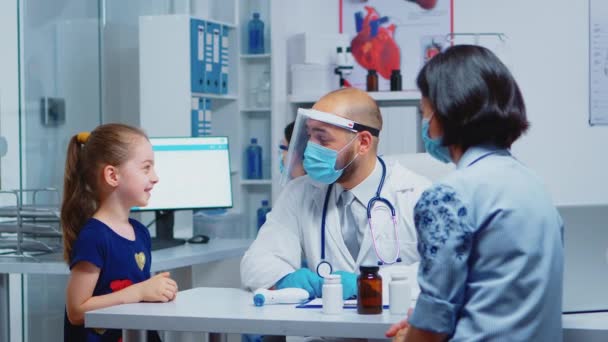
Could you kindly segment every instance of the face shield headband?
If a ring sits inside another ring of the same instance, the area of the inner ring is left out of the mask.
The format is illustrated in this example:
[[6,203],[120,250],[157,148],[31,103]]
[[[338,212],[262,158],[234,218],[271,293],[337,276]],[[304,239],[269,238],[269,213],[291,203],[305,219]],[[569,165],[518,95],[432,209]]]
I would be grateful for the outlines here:
[[367,131],[373,136],[378,137],[380,132],[377,128],[371,127],[337,115],[320,111],[313,109],[307,109],[299,108],[295,122],[292,137],[290,143],[285,165],[285,171],[281,176],[281,184],[284,185],[292,179],[294,174],[297,174],[296,170],[302,170],[305,150],[309,141],[309,134],[307,124],[310,120],[316,121],[346,130],[353,133]]

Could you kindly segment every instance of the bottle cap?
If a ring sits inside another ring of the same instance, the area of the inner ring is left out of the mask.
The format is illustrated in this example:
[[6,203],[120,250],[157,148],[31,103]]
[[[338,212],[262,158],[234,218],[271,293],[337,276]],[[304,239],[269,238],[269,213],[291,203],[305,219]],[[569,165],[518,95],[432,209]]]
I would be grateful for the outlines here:
[[379,266],[369,266],[361,265],[360,267],[360,271],[363,272],[367,273],[378,272],[379,270]]
[[368,74],[373,75],[377,73],[375,69],[369,69],[368,72]]
[[264,305],[265,299],[265,298],[263,294],[257,294],[253,296],[254,305],[258,307],[259,307]]
[[263,206],[267,206],[269,205],[269,201],[267,200],[262,200],[261,202]]
[[394,75],[396,74],[400,74],[400,69],[395,69],[390,72]]
[[260,13],[256,12],[253,13],[253,18],[258,19],[260,18]]
[[257,144],[257,138],[251,138],[250,142],[252,143],[250,144]]
[[407,280],[407,276],[406,273],[402,272],[394,272],[396,273],[391,273],[392,280],[396,281],[403,280]]
[[343,51],[342,47],[337,47],[336,51],[338,52],[336,53],[341,53]]
[[346,47],[346,51],[347,53],[351,53],[351,47],[349,46],[350,47]]
[[329,284],[340,284],[341,282],[341,275],[337,274],[331,274],[324,277],[324,283]]

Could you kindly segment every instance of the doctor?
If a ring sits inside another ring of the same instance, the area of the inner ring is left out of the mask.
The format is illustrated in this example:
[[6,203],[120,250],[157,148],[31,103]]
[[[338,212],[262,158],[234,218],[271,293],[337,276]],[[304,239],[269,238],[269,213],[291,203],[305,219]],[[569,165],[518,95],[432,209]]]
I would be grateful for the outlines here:
[[[313,296],[321,297],[322,276],[331,273],[341,273],[345,299],[356,294],[356,279],[360,265],[381,265],[381,272],[391,265],[410,265],[420,260],[416,249],[417,241],[413,217],[413,209],[422,192],[431,185],[429,180],[406,169],[396,163],[386,163],[377,157],[378,136],[382,126],[382,118],[376,102],[362,90],[350,88],[335,91],[324,96],[309,110],[299,109],[289,150],[287,168],[296,167],[301,161],[308,175],[293,180],[286,185],[253,243],[241,261],[241,277],[243,285],[249,289],[298,287],[305,289]],[[309,268],[300,267],[305,260]],[[368,215],[372,217],[370,225]]]

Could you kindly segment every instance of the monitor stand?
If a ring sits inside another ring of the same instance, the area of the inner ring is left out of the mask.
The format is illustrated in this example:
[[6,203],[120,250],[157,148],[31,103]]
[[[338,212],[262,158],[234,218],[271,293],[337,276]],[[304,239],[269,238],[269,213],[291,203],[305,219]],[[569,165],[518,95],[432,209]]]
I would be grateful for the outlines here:
[[156,210],[155,215],[156,237],[152,238],[151,244],[152,248],[150,249],[155,250],[173,247],[181,245],[185,243],[185,240],[181,239],[176,239],[173,237],[174,229],[174,210]]

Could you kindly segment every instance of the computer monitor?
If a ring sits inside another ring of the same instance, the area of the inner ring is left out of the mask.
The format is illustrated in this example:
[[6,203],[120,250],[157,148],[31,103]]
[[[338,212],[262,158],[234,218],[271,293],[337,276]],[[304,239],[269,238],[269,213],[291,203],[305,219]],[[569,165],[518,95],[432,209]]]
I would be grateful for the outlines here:
[[174,210],[182,210],[212,208],[229,208],[233,206],[228,141],[228,137],[178,137],[176,138],[150,138],[155,157],[155,169],[159,177],[159,182],[154,186],[147,206],[134,208],[131,211],[155,211],[156,237],[152,242],[152,249],[171,247],[185,242],[173,237]]

